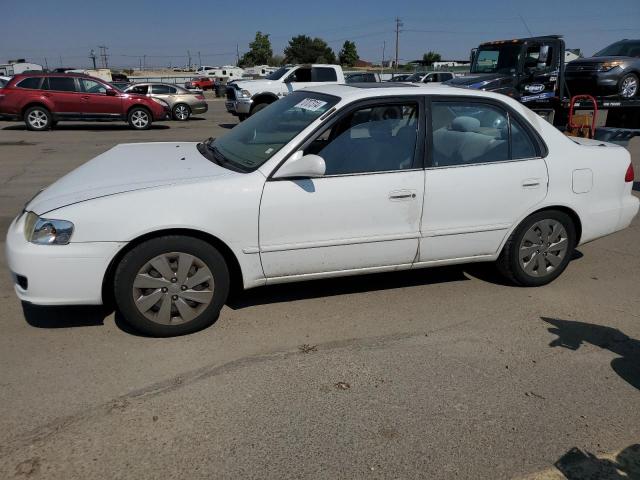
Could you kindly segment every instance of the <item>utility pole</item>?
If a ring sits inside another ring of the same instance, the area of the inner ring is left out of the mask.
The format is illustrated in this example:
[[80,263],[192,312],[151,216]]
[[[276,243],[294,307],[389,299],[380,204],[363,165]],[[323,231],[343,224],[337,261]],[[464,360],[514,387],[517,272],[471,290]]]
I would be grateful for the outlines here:
[[92,61],[93,63],[93,67],[94,71],[97,67],[96,64],[96,57],[94,49],[91,49],[89,57]]
[[47,71],[49,70],[47,58],[45,57],[44,59],[45,67]]
[[59,56],[60,67],[62,68],[63,67],[62,58],[63,57]]
[[201,55],[200,51],[196,52],[198,53],[199,65],[201,68],[202,66]]
[[139,57],[139,71],[142,71],[142,57]]
[[383,74],[384,70],[385,55],[386,47],[386,40],[384,41],[383,42],[382,56],[381,67],[381,74]]
[[399,37],[400,29],[403,25],[400,18],[396,17],[396,34],[395,55],[395,70],[397,73],[399,62]]
[[191,63],[192,63],[190,51],[188,50],[187,49],[188,64],[187,69],[190,70],[191,70]]
[[236,44],[236,58],[237,56],[236,66],[239,66],[240,57],[239,54],[239,46],[240,45]]
[[146,56],[148,55],[144,54],[143,57],[143,70],[147,71],[146,70]]

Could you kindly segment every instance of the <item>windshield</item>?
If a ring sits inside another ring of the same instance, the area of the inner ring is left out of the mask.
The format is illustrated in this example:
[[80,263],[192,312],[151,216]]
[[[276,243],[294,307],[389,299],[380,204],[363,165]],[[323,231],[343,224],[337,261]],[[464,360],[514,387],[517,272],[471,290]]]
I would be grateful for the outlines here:
[[640,57],[640,41],[620,41],[608,46],[593,55],[596,57],[607,56],[623,56]]
[[481,47],[476,54],[471,69],[471,73],[516,73],[518,65],[518,58],[521,48],[519,43],[514,45],[507,45],[485,46]]
[[411,82],[420,82],[425,74],[420,72],[417,72],[407,77],[404,81]]
[[277,80],[281,78],[286,72],[290,70],[291,67],[282,67],[277,70],[271,73],[265,77],[266,79],[271,80]]
[[251,171],[256,169],[268,160],[303,130],[326,112],[338,102],[339,98],[312,92],[305,92],[299,91],[286,96],[236,126],[229,132],[212,143],[213,149],[223,157],[223,161],[232,165],[243,171]]

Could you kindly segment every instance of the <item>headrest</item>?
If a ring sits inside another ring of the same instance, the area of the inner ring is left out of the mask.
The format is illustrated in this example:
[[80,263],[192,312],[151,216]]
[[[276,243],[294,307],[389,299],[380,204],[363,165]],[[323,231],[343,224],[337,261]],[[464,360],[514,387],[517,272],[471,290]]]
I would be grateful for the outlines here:
[[479,129],[480,125],[480,121],[473,117],[461,116],[454,119],[451,124],[451,129],[455,131],[464,132],[475,132]]

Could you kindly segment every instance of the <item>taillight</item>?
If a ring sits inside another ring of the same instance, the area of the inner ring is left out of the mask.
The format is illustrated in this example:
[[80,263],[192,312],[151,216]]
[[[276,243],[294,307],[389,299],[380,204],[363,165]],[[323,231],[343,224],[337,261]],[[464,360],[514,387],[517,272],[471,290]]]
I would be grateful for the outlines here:
[[634,170],[633,165],[634,164],[630,163],[625,175],[625,181],[626,183],[635,181],[634,180]]
[[205,99],[204,95],[202,95],[198,94],[197,96],[196,94],[196,98],[200,100],[204,100]]

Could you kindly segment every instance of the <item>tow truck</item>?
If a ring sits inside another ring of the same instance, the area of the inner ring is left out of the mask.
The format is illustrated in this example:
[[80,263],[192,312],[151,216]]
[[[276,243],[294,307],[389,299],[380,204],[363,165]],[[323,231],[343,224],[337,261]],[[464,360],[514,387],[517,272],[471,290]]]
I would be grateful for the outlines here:
[[588,98],[573,99],[565,77],[565,43],[561,35],[543,36],[486,42],[471,50],[471,66],[469,75],[457,77],[447,82],[452,85],[498,92],[511,96],[523,103],[554,125],[564,129],[569,121],[570,111],[572,117],[577,114],[591,116],[595,137],[604,140],[625,142],[635,135],[640,135],[640,97],[624,98],[617,96],[602,96],[592,95]]

